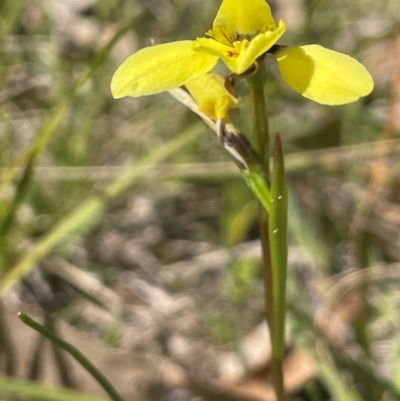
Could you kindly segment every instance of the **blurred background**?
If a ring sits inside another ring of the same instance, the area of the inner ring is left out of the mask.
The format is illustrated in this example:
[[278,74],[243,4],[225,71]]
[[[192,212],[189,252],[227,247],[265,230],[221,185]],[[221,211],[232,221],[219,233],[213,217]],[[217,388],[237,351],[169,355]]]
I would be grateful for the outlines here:
[[[149,97],[113,100],[108,86],[115,70],[127,56],[146,45],[199,37],[209,29],[220,5],[220,0],[1,0],[0,11],[0,399],[55,400],[106,400],[106,394],[82,367],[19,320],[16,313],[22,310],[76,346],[104,373],[127,401],[274,400],[269,377],[269,336],[263,321],[264,303],[257,221],[257,204],[234,165],[221,148],[212,132],[192,113],[167,93]],[[294,45],[317,43],[359,59],[373,75],[376,87],[371,95],[347,106],[329,107],[310,102],[288,88],[279,75],[274,57],[267,57],[268,80],[266,90],[271,131],[282,133],[289,181],[289,264],[286,378],[291,400],[314,401],[400,400],[400,264],[400,139],[400,9],[398,0],[360,1],[275,0],[270,2],[276,20],[283,19],[289,28],[279,44]],[[246,87],[242,84],[242,106],[236,118],[251,141],[251,128]]]

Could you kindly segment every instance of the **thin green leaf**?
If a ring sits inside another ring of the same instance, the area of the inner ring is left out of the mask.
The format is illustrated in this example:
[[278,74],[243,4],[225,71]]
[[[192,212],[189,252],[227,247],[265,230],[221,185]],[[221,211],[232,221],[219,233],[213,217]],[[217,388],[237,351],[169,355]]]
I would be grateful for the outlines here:
[[78,349],[58,336],[53,332],[49,330],[23,313],[18,314],[20,320],[30,327],[35,330],[58,346],[66,351],[78,362],[84,367],[107,393],[113,401],[124,401],[122,398],[109,381]]
[[279,134],[277,134],[275,139],[274,152],[274,159],[271,182],[271,197],[269,221],[269,228],[271,259],[273,280],[274,316],[274,322],[272,335],[273,349],[273,356],[278,360],[283,360],[285,347],[284,338],[286,303],[287,258],[287,228],[288,196],[285,169],[282,148]]

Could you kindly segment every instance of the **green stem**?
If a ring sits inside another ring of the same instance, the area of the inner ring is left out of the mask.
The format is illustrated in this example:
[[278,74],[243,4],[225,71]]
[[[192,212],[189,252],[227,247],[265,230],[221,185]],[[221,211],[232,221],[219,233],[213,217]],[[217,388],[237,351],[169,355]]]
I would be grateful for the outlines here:
[[80,363],[92,376],[102,387],[107,393],[113,401],[123,401],[122,397],[118,393],[109,381],[78,349],[69,343],[59,337],[54,333],[32,319],[28,316],[20,312],[19,318],[26,324],[38,332],[42,335],[50,340],[66,351]]
[[[273,274],[271,262],[269,223],[269,217],[266,209],[260,204],[259,210],[260,220],[260,234],[263,258],[263,266],[266,310],[265,314],[267,322],[269,326],[271,336],[272,356],[272,377],[275,393],[278,401],[286,401],[283,378],[283,360],[280,358],[275,358],[276,352],[273,351],[276,349],[275,340],[275,328],[273,278]],[[264,91],[264,76],[265,72],[263,63],[260,63],[258,71],[252,76],[248,80],[250,87],[250,92],[255,148],[264,171],[265,178],[269,183],[270,177],[270,167],[269,163],[270,151],[270,147],[269,128]]]
[[[250,92],[252,116],[254,134],[254,145],[264,172],[265,178],[268,183],[270,178],[269,157],[269,129],[264,92],[264,82],[262,64],[259,70],[253,76],[248,79],[250,86]],[[261,204],[259,209],[260,219],[260,234],[263,257],[263,265],[265,292],[266,312],[266,320],[272,333],[273,328],[273,302],[272,279],[272,271],[270,259],[269,234],[268,229],[268,214]]]
[[261,162],[265,171],[266,179],[269,180],[270,172],[269,160],[270,150],[269,128],[268,119],[266,111],[266,103],[264,93],[264,67],[262,63],[257,72],[248,79],[250,86],[250,91],[252,114],[253,125],[255,145]]
[[284,395],[283,364],[285,353],[285,326],[286,304],[287,259],[287,252],[288,248],[287,241],[288,196],[283,153],[279,134],[277,134],[275,139],[274,152],[274,163],[271,180],[271,200],[269,219],[269,227],[272,271],[273,281],[274,313],[274,330],[271,336],[273,345],[272,350],[273,371],[275,376],[274,383],[276,387],[275,391]]
[[246,181],[247,184],[255,195],[265,210],[269,213],[270,209],[270,192],[268,186],[265,181],[264,174],[260,172],[258,168],[256,168],[249,171],[241,172],[242,175]]

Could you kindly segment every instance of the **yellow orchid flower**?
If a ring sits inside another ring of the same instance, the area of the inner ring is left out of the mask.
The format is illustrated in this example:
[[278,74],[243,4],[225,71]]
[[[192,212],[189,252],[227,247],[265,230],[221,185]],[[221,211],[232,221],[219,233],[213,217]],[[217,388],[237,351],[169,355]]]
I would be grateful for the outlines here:
[[213,23],[213,28],[206,33],[212,38],[198,38],[193,44],[193,49],[215,55],[222,59],[232,73],[239,75],[247,71],[261,55],[265,53],[276,43],[286,30],[284,22],[280,19],[278,27],[272,16],[271,9],[265,0],[224,0]]
[[263,0],[224,0],[221,5],[213,24],[213,28],[206,34],[212,38],[199,38],[194,41],[179,41],[167,44],[158,45],[142,49],[128,58],[117,70],[113,77],[111,84],[111,90],[114,98],[129,96],[135,97],[154,94],[181,86],[192,79],[211,71],[220,57],[234,74],[241,74],[251,67],[256,60],[276,43],[285,30],[285,25],[281,20],[278,27],[272,16],[269,5]]
[[220,75],[213,73],[208,73],[195,78],[186,83],[185,86],[197,104],[200,110],[213,120],[221,120],[225,119],[229,120],[229,111],[238,107],[239,103],[238,99],[228,92],[224,85],[225,79]]
[[213,24],[212,29],[207,32],[208,38],[199,38],[193,41],[181,41],[144,48],[131,56],[119,67],[112,79],[111,90],[115,98],[130,96],[134,97],[154,94],[184,85],[191,80],[212,70],[220,58],[233,74],[240,75],[250,69],[257,59],[268,52],[275,54],[283,78],[293,89],[310,99],[323,104],[334,105],[349,103],[369,94],[373,88],[373,80],[367,70],[356,60],[346,55],[315,45],[295,47],[287,47],[275,45],[286,29],[284,22],[275,23],[269,6],[265,0],[223,0]]

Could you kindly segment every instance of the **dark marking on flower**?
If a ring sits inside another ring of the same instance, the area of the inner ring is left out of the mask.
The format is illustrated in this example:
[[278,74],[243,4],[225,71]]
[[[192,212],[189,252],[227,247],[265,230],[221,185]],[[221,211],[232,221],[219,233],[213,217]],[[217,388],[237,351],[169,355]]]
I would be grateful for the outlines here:
[[239,77],[235,74],[231,73],[226,78],[224,84],[225,89],[232,95],[236,98],[238,99],[238,95],[236,89],[236,82],[238,78]]
[[251,167],[255,166],[259,164],[258,158],[255,151],[252,147],[246,136],[240,132],[230,123],[226,124],[221,120],[217,120],[217,126],[218,136],[223,146],[229,153],[234,161],[242,171],[249,171]]
[[236,34],[236,41],[240,41],[247,40],[250,42],[254,36],[255,37],[258,33],[258,31],[255,35],[251,34]]

